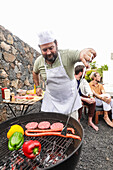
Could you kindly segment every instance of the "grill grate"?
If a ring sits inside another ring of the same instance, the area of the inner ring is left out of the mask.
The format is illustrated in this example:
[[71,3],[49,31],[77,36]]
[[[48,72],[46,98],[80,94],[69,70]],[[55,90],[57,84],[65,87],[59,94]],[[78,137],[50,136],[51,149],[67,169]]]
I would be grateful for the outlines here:
[[[40,155],[39,155],[34,159],[32,160],[25,157],[23,153],[22,149],[15,151],[12,152],[8,150],[8,140],[6,137],[7,131],[10,129],[8,128],[7,128],[1,132],[0,147],[0,169],[3,170],[11,170],[9,169],[18,170],[16,169],[23,170],[32,170],[39,169],[37,170],[44,169],[50,167],[55,164],[58,163],[64,159],[71,153],[71,151],[75,149],[73,145],[74,140],[71,138],[64,138],[57,136],[52,136],[34,137],[28,137],[26,136],[24,137],[25,141],[30,140],[38,140],[41,144],[42,147]],[[22,122],[20,126],[25,127],[25,124],[28,122]],[[70,153],[68,153],[69,151]],[[40,120],[39,121],[40,123]]]
[[[0,153],[2,153],[0,156],[0,169],[4,169],[2,170],[14,168],[15,169],[22,169],[27,170],[27,169],[31,170],[37,167],[38,167],[41,169],[48,167],[58,162],[67,157],[67,155],[66,151],[73,142],[73,139],[65,138],[65,139],[61,137],[53,136],[45,136],[43,137],[25,137],[25,141],[30,140],[37,140],[41,143],[42,147],[42,149],[40,155],[37,156],[36,159],[32,160],[26,158],[23,153],[22,149],[18,150],[19,151],[14,151],[12,152],[8,151],[7,146],[7,141],[4,141],[6,142],[2,144],[2,148],[0,147],[1,148]],[[1,152],[2,151],[4,152]]]

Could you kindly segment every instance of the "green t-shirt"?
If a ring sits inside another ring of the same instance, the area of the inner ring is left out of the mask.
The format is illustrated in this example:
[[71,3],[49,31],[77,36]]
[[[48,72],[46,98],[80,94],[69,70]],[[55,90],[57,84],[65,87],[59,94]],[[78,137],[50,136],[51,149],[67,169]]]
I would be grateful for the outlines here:
[[[59,51],[61,58],[62,62],[67,74],[71,80],[74,79],[74,67],[75,63],[80,61],[80,51],[76,50],[77,51],[71,50],[61,50]],[[44,62],[44,58],[41,54],[35,61],[33,71],[36,73],[40,73],[40,74],[44,81],[46,80],[46,75]],[[60,64],[59,57],[57,57],[55,61],[52,65],[46,63],[47,70],[48,69],[54,68],[60,66]]]

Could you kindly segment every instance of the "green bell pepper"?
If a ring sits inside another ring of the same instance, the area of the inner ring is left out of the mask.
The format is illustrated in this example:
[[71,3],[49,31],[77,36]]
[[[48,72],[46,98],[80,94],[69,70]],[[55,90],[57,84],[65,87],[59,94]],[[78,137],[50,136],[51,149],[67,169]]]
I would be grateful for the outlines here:
[[17,132],[13,133],[13,134],[9,139],[8,144],[8,148],[10,151],[17,150],[21,147],[24,142],[24,137],[22,133],[20,132]]

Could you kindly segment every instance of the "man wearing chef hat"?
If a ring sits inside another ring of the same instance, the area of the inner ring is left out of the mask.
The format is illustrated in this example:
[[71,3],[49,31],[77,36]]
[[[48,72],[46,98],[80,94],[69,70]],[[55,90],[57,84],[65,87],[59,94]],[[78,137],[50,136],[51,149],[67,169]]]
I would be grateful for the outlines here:
[[[81,51],[75,50],[58,50],[58,44],[56,38],[53,33],[52,31],[42,31],[42,32],[38,34],[39,42],[38,46],[39,45],[42,55],[39,56],[35,61],[33,71],[33,79],[35,84],[37,88],[37,95],[40,95],[41,91],[41,89],[39,86],[39,73],[43,79],[46,83],[46,89],[43,100],[41,108],[41,111],[48,112],[56,112],[65,114],[69,114],[71,112],[71,108],[73,113],[72,115],[74,118],[78,120],[78,112],[74,112],[77,110],[81,107],[82,107],[80,98],[77,91],[77,87],[76,82],[74,76],[74,66],[76,62],[82,61],[87,68],[88,66],[87,60],[88,61],[90,61],[91,57],[92,54],[92,58],[96,58],[96,53],[94,49],[90,48],[84,49]],[[73,105],[74,99],[76,98],[74,105]],[[72,104],[73,108],[72,110]]]

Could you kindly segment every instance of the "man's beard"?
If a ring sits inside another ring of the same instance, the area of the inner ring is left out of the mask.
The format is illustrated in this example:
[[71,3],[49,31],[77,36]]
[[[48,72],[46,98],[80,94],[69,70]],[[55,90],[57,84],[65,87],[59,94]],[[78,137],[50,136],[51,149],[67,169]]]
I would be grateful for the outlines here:
[[[56,59],[58,55],[58,54],[57,50],[56,53],[52,53],[49,55],[43,55],[45,59],[46,60],[50,62],[50,63],[54,63],[54,62]],[[49,56],[51,56],[52,54],[52,58],[49,58]]]
[[98,83],[101,81],[97,80],[95,81]]
[[[81,79],[83,75],[81,75],[80,78]],[[84,77],[82,78],[85,78],[85,74]]]

